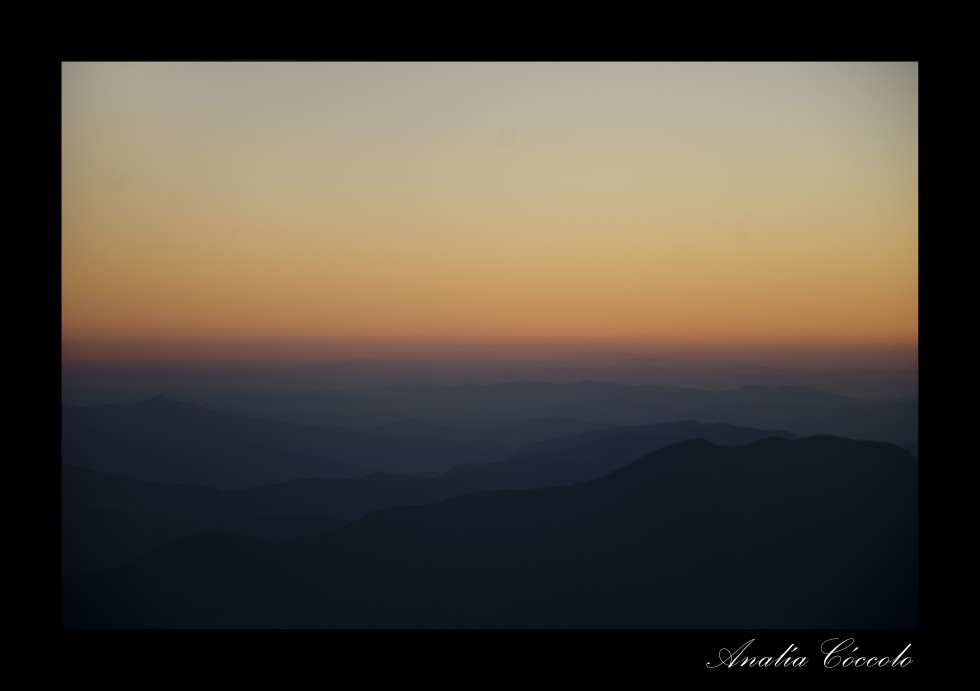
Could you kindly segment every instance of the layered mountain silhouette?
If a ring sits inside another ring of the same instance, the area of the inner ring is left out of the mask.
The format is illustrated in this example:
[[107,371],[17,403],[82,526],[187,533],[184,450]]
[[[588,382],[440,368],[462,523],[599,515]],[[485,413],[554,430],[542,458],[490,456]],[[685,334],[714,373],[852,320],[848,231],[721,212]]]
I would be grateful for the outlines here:
[[62,406],[62,462],[101,472],[150,481],[199,484],[228,489],[285,481],[297,477],[350,477],[378,471],[435,475],[459,463],[492,461],[506,458],[528,444],[557,435],[595,429],[601,425],[573,420],[534,420],[492,431],[461,430],[414,420],[405,420],[375,427],[350,428],[282,423],[224,413],[159,397],[131,405]]
[[326,533],[346,523],[330,515],[328,506],[311,511],[303,511],[290,504],[287,497],[277,502],[251,502],[248,497],[203,486],[152,483],[99,473],[70,466],[62,466],[62,575],[70,576],[124,564],[158,546],[185,536],[208,532],[224,532],[258,537],[267,540],[280,540],[298,536]]
[[468,481],[474,489],[519,489],[565,485],[600,477],[649,452],[680,441],[700,438],[724,446],[740,445],[770,437],[798,438],[793,434],[779,430],[760,430],[722,423],[707,424],[693,421],[624,427],[599,430],[537,442],[526,447],[509,459],[500,462],[460,465],[446,472],[458,481]]
[[529,419],[554,417],[587,420],[610,426],[639,425],[692,419],[704,422],[721,422],[766,429],[784,429],[799,435],[825,434],[906,444],[917,442],[918,398],[887,400],[863,400],[835,395],[812,388],[749,386],[723,392],[649,385],[629,385],[595,381],[559,384],[530,381],[518,381],[504,384],[443,386],[437,385],[392,385],[349,391],[258,392],[246,393],[197,392],[191,400],[223,410],[247,411],[252,415],[303,422],[336,419],[368,420],[414,418],[459,428],[486,429],[514,424]]
[[662,448],[602,477],[578,484],[543,489],[476,492],[439,503],[377,511],[325,535],[274,542],[244,535],[200,534],[171,542],[122,567],[64,581],[63,622],[66,627],[357,627],[814,628],[855,629],[917,626],[917,460],[907,452],[890,444],[824,437],[795,440],[772,438],[729,448],[698,439]]
[[63,574],[71,575],[122,564],[156,546],[185,535],[214,531],[262,537],[277,535],[283,538],[305,533],[326,532],[342,519],[351,520],[382,508],[433,503],[474,491],[559,486],[596,478],[629,463],[651,451],[682,440],[702,438],[724,445],[742,444],[772,436],[771,432],[726,425],[685,422],[599,430],[530,445],[508,461],[460,466],[440,476],[432,477],[376,473],[349,479],[302,478],[235,491],[221,491],[203,486],[151,483],[65,466],[62,475],[63,535]]

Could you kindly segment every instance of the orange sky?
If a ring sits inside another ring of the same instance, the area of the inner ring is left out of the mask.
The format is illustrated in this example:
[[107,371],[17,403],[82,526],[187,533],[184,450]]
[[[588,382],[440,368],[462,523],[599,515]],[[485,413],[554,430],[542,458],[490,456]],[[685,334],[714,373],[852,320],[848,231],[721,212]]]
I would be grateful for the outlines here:
[[63,350],[66,361],[245,358],[411,357],[454,352],[540,357],[547,349],[639,353],[684,348],[704,354],[725,351],[770,358],[782,350],[914,354],[917,342],[917,68],[916,64],[556,63],[68,63],[63,68]]

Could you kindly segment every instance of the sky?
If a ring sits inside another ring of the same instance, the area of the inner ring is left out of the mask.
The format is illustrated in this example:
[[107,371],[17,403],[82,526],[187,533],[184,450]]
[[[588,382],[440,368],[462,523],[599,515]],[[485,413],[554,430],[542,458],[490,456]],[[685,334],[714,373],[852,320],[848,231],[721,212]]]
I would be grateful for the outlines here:
[[451,363],[465,380],[465,363],[493,363],[500,373],[533,365],[577,369],[661,367],[670,362],[805,372],[905,372],[909,386],[917,377],[918,313],[918,75],[915,63],[388,63],[383,62],[64,63],[62,69],[62,348],[65,367],[248,365],[269,367],[355,363]]

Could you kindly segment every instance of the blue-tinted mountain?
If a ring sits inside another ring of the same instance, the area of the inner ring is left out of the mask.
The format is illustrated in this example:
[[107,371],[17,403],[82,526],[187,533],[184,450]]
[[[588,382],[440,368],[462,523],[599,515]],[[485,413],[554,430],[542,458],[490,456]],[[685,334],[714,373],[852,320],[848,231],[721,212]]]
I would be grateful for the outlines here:
[[649,385],[636,386],[595,381],[560,384],[526,381],[502,384],[445,386],[433,385],[393,385],[349,391],[307,391],[294,393],[221,395],[213,392],[207,400],[214,407],[241,406],[245,396],[252,413],[260,417],[263,411],[304,411],[308,415],[349,415],[353,410],[359,415],[390,420],[414,418],[459,428],[488,429],[514,424],[529,419],[555,417],[594,421],[609,426],[640,425],[695,419],[704,422],[720,422],[765,429],[783,429],[799,435],[825,434],[906,444],[917,441],[918,399],[864,400],[835,395],[811,388],[788,386],[777,387],[749,386],[723,392]]
[[409,420],[360,429],[280,423],[216,411],[159,397],[131,405],[62,406],[62,462],[101,472],[157,482],[198,484],[227,489],[279,482],[298,477],[351,477],[380,471],[433,476],[459,463],[492,461],[508,457],[526,445],[557,433],[595,429],[597,424],[574,421],[533,421],[499,430],[480,432]]
[[240,535],[203,534],[172,542],[123,567],[65,581],[63,619],[67,627],[219,627],[788,628],[911,628],[917,626],[917,460],[895,445],[826,437],[795,440],[772,438],[741,446],[722,447],[700,439],[663,448],[601,478],[565,487],[473,493],[437,504],[380,510],[327,535],[275,543]]

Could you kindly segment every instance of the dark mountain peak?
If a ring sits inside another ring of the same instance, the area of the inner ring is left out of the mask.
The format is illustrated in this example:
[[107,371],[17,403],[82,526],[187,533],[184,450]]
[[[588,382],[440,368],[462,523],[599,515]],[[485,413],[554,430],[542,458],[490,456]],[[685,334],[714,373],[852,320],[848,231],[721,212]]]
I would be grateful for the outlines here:
[[683,468],[692,462],[700,465],[702,469],[694,472],[714,472],[710,468],[720,469],[731,463],[741,463],[747,459],[780,459],[779,468],[781,461],[822,459],[822,463],[846,468],[853,459],[868,459],[887,458],[911,454],[897,446],[886,442],[862,441],[827,435],[818,435],[804,438],[792,439],[775,436],[767,437],[744,445],[726,446],[701,438],[686,440],[656,450],[617,470],[592,482],[614,484],[627,482],[623,478],[630,478],[629,482],[641,483],[664,467]]

